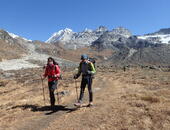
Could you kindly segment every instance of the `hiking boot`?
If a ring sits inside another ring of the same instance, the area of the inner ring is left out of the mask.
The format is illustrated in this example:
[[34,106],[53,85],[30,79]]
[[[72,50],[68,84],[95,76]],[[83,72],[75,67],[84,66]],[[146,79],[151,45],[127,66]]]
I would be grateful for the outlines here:
[[51,104],[51,110],[54,110],[55,109],[55,105],[53,104]]
[[75,106],[80,107],[81,107],[82,104],[78,102],[79,103],[74,103]]
[[91,102],[86,106],[91,107],[93,106],[93,102]]

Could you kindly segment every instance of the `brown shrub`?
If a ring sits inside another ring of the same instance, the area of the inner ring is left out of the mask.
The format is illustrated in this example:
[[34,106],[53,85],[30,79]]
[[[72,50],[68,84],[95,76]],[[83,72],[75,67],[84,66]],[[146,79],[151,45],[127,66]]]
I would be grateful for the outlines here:
[[161,100],[155,97],[149,96],[144,96],[140,98],[142,99],[141,100],[147,101],[153,103],[161,102],[159,101]]

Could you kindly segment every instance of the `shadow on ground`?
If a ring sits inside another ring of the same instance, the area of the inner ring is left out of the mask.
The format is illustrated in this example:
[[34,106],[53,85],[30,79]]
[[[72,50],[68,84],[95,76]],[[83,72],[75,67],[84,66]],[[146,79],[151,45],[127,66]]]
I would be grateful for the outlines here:
[[42,111],[51,111],[47,113],[44,115],[49,115],[54,113],[57,112],[61,111],[65,111],[69,113],[70,112],[72,112],[78,109],[73,107],[71,108],[70,108],[66,106],[60,105],[56,105],[53,107],[49,106],[45,106],[41,107],[37,105],[32,105],[27,104],[23,105],[18,105],[11,108],[13,109],[20,108],[24,110],[29,109],[34,112],[40,111],[44,112]]

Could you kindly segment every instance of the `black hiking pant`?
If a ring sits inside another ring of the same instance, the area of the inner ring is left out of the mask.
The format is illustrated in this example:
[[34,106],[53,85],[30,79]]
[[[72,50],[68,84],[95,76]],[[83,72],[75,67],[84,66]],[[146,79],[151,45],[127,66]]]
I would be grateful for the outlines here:
[[54,92],[57,87],[58,81],[55,80],[55,81],[48,82],[49,92],[50,100],[51,106],[54,106],[55,104],[55,97]]
[[93,97],[92,86],[92,77],[90,76],[82,76],[81,86],[80,93],[79,102],[81,103],[83,98],[86,85],[88,86],[89,98],[89,102],[92,102],[93,101]]

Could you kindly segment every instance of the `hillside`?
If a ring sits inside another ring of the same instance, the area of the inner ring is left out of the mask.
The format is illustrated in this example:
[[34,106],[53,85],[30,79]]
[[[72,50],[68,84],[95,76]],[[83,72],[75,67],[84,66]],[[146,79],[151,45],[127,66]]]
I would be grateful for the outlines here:
[[[21,71],[17,71],[17,76],[13,75],[10,79],[1,80],[0,93],[0,125],[3,130],[9,129],[26,130],[38,129],[51,130],[60,130],[73,129],[77,130],[82,129],[118,129],[122,130],[129,129],[159,129],[166,130],[170,128],[170,121],[169,123],[170,113],[169,103],[170,97],[168,96],[170,93],[169,87],[170,83],[169,80],[170,76],[168,72],[159,71],[150,69],[130,68],[125,72],[119,68],[101,68],[103,67],[97,69],[97,75],[96,75],[93,83],[94,99],[94,106],[90,108],[84,107],[80,109],[76,109],[73,104],[76,100],[75,84],[72,78],[73,74],[73,71],[65,71],[63,80],[59,80],[59,88],[58,92],[60,95],[60,104],[55,106],[55,111],[51,111],[49,107],[48,91],[46,81],[44,82],[46,102],[43,101],[41,81],[38,76],[42,71],[41,69],[25,70],[26,74]],[[88,103],[88,94],[86,90],[84,102]],[[78,87],[80,84],[80,80],[78,80]]]
[[5,40],[0,40],[0,47],[1,45],[0,50],[0,61],[5,60],[12,59],[16,59],[21,57],[28,52],[24,49],[24,48],[19,45],[9,44],[4,41]]

